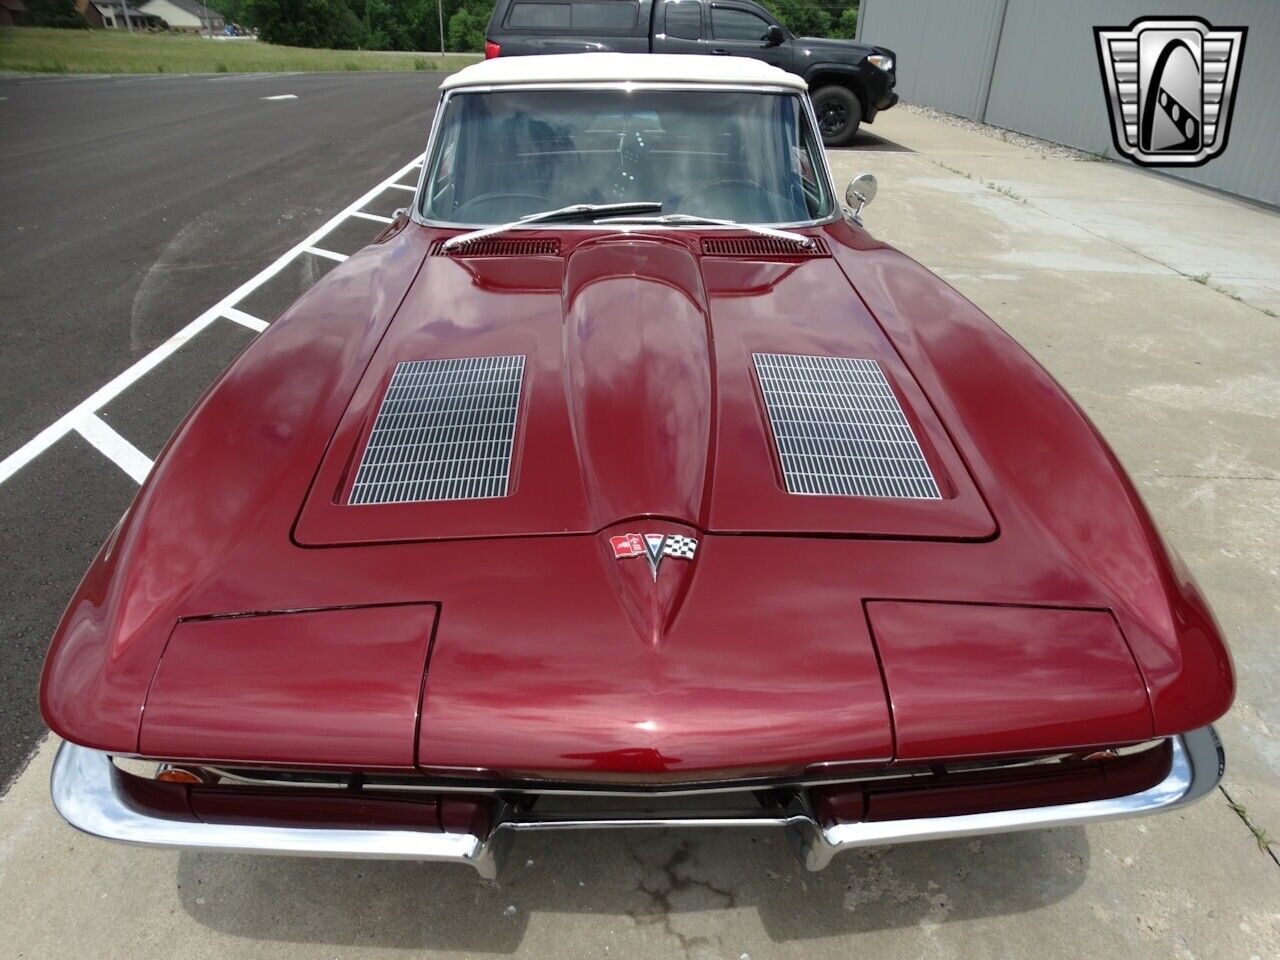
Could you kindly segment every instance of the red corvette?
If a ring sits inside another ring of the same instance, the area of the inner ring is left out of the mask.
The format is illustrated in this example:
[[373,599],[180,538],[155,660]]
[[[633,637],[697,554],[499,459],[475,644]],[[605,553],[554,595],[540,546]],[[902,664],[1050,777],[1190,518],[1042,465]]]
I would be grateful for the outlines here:
[[[493,876],[498,853],[518,831],[606,827],[781,825],[813,870],[847,847],[1087,822],[1176,808],[1205,794],[1220,778],[1224,754],[1210,725],[1233,700],[1232,664],[1211,614],[1104,441],[1063,390],[985,315],[917,263],[872,237],[837,199],[801,80],[750,59],[581,55],[491,60],[447,79],[413,209],[314,287],[238,358],[184,421],[71,601],[46,661],[41,707],[63,744],[52,775],[55,805],[72,824],[99,837],[156,845],[290,854],[459,861]],[[118,757],[160,761],[152,778],[124,771]],[[872,190],[859,178],[846,196],[859,209]]]

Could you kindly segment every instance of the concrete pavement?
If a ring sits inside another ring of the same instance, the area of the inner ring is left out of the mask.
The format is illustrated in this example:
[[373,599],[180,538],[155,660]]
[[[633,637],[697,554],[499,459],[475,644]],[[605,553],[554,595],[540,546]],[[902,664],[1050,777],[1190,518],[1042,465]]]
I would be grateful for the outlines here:
[[1229,755],[1225,788],[1256,824],[1280,835],[1280,565],[1280,213],[1142,171],[1126,163],[1070,159],[978,134],[905,111],[877,120],[876,132],[917,153],[841,151],[832,155],[839,183],[865,168],[880,177],[880,195],[865,215],[869,228],[934,269],[1002,325],[1062,382],[1097,424],[1137,482],[1168,540],[1186,559],[1216,610],[1236,659],[1239,689],[1236,706],[1221,726]]
[[1280,312],[1280,216],[1117,164],[1060,159],[898,110],[881,115],[874,128],[882,149],[836,152],[832,161],[840,183],[864,168],[880,177],[880,195],[865,214],[870,229],[942,274],[1027,346],[1076,396],[1114,446],[1213,603],[1234,650],[1241,685],[1237,705],[1221,726],[1229,757],[1224,789],[1186,811],[1150,820],[848,853],[823,874],[804,873],[776,834],[673,832],[522,836],[496,885],[460,867],[200,855],[114,847],[77,835],[58,820],[48,803],[46,782],[54,744],[46,745],[0,803],[0,927],[9,933],[0,952],[17,957],[604,957],[1081,957],[1269,958],[1280,954],[1280,867],[1253,831],[1280,833],[1280,628],[1280,320],[1264,311]]

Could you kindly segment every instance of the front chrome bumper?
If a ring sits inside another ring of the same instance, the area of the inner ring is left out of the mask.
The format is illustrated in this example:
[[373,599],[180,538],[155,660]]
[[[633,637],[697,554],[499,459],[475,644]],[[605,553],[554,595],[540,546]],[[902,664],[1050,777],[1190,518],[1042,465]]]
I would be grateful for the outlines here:
[[468,863],[487,879],[496,877],[499,859],[516,832],[562,829],[784,826],[801,860],[809,870],[822,870],[837,853],[850,848],[1090,823],[1161,812],[1188,805],[1212,790],[1222,777],[1225,759],[1221,743],[1212,725],[1172,738],[1172,764],[1166,779],[1147,790],[1113,799],[954,816],[842,824],[824,827],[810,816],[572,820],[541,822],[498,821],[487,836],[394,829],[329,829],[207,823],[176,811],[169,817],[139,802],[149,782],[117,768],[108,754],[65,742],[55,758],[51,781],[54,806],[71,825],[93,836],[116,841],[171,848],[362,859],[396,859]]

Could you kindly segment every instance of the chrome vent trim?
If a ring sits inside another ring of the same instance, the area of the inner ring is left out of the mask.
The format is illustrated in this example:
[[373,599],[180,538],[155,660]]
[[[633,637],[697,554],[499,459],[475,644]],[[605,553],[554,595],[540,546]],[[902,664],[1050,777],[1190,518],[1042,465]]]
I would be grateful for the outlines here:
[[525,361],[521,355],[400,362],[395,368],[361,459],[348,503],[356,505],[494,498],[507,496],[515,428]]
[[811,244],[806,247],[781,238],[755,236],[706,237],[701,240],[702,256],[719,257],[801,259],[819,257],[829,257],[830,253],[825,241],[820,236],[810,236]]
[[554,238],[530,239],[482,238],[447,250],[443,247],[444,239],[436,239],[431,246],[429,252],[430,256],[488,257],[558,256],[560,251],[560,241]]
[[757,353],[753,356],[788,493],[804,495],[851,496],[911,499],[941,499],[941,492],[908,420],[878,363],[873,360],[835,357]]

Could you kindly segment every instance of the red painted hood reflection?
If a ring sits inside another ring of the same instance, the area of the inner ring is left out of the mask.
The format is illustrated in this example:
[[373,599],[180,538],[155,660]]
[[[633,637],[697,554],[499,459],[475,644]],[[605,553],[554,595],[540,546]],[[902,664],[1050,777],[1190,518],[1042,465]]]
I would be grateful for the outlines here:
[[[1084,414],[1042,368],[983,313],[918,264],[842,221],[820,228],[828,249],[807,257],[704,256],[696,233],[539,232],[558,243],[559,256],[440,256],[440,232],[412,225],[333,269],[232,364],[179,428],[69,604],[52,644],[41,688],[43,716],[64,739],[121,755],[160,749],[172,759],[325,764],[641,782],[802,772],[819,763],[873,763],[1044,750],[1187,731],[1216,719],[1230,706],[1235,680],[1222,636],[1190,576],[1164,546],[1132,484]],[[399,361],[501,355],[526,357],[508,495],[484,500],[349,507],[343,498],[390,375]],[[752,360],[756,352],[874,359],[900,404],[939,484],[940,499],[802,496],[785,492]],[[611,541],[632,534],[697,540],[694,556],[664,556],[657,570]]]
[[[503,258],[429,256],[340,418],[294,532],[299,543],[317,546],[395,541],[596,532],[632,517],[658,517],[705,531],[842,534],[982,539],[995,533],[994,521],[933,406],[829,255],[788,263],[702,258],[680,240],[613,235],[577,242],[558,256]],[[508,494],[500,498],[351,506],[345,501],[375,415],[397,364],[416,360],[515,355],[526,357]],[[940,500],[794,496],[786,492],[752,360],[753,352],[817,354],[875,360],[883,369],[944,491]]]

